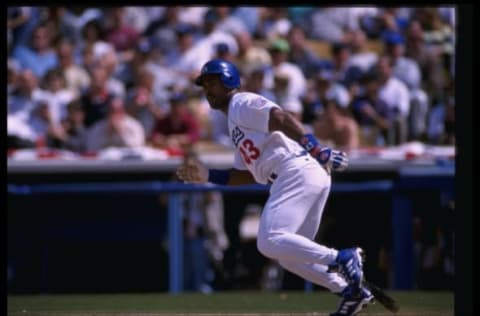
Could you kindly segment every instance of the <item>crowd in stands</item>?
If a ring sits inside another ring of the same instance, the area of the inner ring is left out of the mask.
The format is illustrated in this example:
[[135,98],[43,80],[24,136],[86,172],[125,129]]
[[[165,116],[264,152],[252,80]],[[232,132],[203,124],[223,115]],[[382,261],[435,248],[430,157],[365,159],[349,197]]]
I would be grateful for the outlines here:
[[322,141],[348,151],[364,146],[392,146],[415,140],[430,144],[454,144],[455,11],[453,7],[293,7],[207,6],[131,7],[34,6],[36,7],[8,7],[7,39],[8,61],[7,93],[8,119],[8,148],[26,148],[45,147],[69,150],[80,153],[95,152],[111,146],[121,147],[152,146],[158,148],[181,149],[202,140],[216,143],[227,147],[231,146],[224,115],[210,109],[202,91],[192,82],[205,62],[213,58],[221,58],[235,63],[241,71],[242,90],[258,93],[272,100],[294,115]]
[[[203,140],[228,149],[232,146],[224,114],[211,109],[201,89],[193,83],[203,64],[214,57],[234,62],[241,72],[242,91],[255,92],[275,102],[296,117],[325,144],[347,151],[365,147],[395,146],[410,141],[439,145],[453,145],[455,141],[455,7],[332,7],[323,5],[315,7],[205,6],[146,6],[104,7],[60,6],[8,7],[7,34],[7,128],[9,149],[34,148],[60,149],[90,155],[109,147],[151,147],[187,153],[183,159],[198,159],[188,147]],[[185,249],[199,259],[185,267],[185,289],[208,292],[212,290],[205,277],[208,266],[220,265],[229,242],[221,225],[223,221],[223,201],[216,191],[208,194],[198,193],[182,196],[185,218]],[[434,240],[424,249],[418,246],[418,270],[429,272],[425,285],[438,278],[436,271],[443,263],[435,254],[444,250],[443,240]],[[209,244],[206,250],[202,246],[206,238]],[[255,261],[255,269],[263,267]]]

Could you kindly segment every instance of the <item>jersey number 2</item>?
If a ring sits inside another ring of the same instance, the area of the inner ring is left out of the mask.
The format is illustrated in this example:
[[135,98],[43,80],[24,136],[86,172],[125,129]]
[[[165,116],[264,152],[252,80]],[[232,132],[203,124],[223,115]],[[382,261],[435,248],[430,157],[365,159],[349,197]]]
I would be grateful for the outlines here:
[[259,157],[260,153],[259,149],[256,147],[250,139],[245,139],[241,144],[239,148],[240,152],[243,157],[244,161],[248,164],[252,163],[251,162]]

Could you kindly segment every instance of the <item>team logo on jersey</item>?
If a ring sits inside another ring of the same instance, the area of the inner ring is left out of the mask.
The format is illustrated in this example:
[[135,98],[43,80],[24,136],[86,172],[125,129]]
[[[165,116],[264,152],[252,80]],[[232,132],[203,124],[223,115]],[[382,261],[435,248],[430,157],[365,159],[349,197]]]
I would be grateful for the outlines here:
[[232,141],[236,147],[238,147],[238,143],[245,137],[245,134],[240,130],[238,126],[237,126],[232,130],[231,135]]

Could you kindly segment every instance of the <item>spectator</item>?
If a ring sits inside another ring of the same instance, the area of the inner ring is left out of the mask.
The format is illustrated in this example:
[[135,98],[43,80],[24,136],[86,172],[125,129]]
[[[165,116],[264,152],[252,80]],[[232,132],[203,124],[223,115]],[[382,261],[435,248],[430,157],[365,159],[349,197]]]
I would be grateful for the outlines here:
[[58,124],[66,115],[66,105],[78,97],[71,91],[66,88],[66,81],[61,70],[58,68],[54,68],[56,69],[49,70],[43,79],[44,83],[43,87],[47,93],[48,102],[50,106],[51,115],[53,120]]
[[389,145],[397,145],[407,141],[408,131],[408,117],[410,113],[410,94],[406,85],[401,81],[393,76],[393,68],[392,59],[385,55],[380,57],[374,69],[378,72],[380,80],[379,97],[394,113],[394,135],[389,139],[387,141]]
[[202,26],[206,12],[208,12],[209,8],[208,6],[181,6],[178,15],[178,22],[182,24],[188,24],[193,26],[196,28],[198,28]]
[[27,70],[21,71],[13,58],[8,61],[8,83],[7,88],[8,92],[7,99],[7,144],[8,148],[30,148],[35,146],[36,135],[29,124],[31,113],[38,99],[43,95],[41,91],[38,87],[37,79],[31,70]]
[[124,108],[124,102],[121,97],[115,96],[108,101],[108,111],[107,115],[104,119],[97,121],[94,125],[90,127],[87,133],[86,150],[89,151],[98,151],[105,148],[112,147],[137,147],[145,145],[145,133],[141,124],[136,120],[127,114]]
[[165,63],[165,65],[159,63],[154,59],[158,48],[152,40],[142,39],[138,43],[133,60],[123,66],[122,72],[117,74],[117,78],[121,78],[128,88],[128,92],[131,97],[131,90],[135,88],[141,76],[139,75],[147,71],[153,76],[153,80],[151,90],[156,103],[158,104],[162,104],[168,101],[168,96],[171,89],[176,86],[185,87],[189,82],[180,74],[176,70],[170,62]]
[[405,83],[409,89],[415,89],[420,88],[422,79],[420,69],[417,62],[414,60],[405,56],[405,41],[403,35],[398,32],[385,32],[383,36],[385,51],[387,55],[391,57],[394,65],[393,71],[393,75]]
[[20,67],[17,61],[12,58],[9,58],[7,62],[7,95],[9,99],[10,97],[14,91],[18,88]]
[[445,134],[443,140],[443,144],[448,145],[455,145],[455,134],[456,136],[455,129],[455,105],[454,98],[450,97],[447,101],[446,109],[446,113],[444,121],[445,129]]
[[417,61],[420,67],[425,91],[431,98],[440,99],[444,97],[444,92],[443,90],[446,84],[446,80],[444,72],[440,50],[434,49],[424,41],[424,31],[420,23],[416,20],[412,20],[407,28],[406,43],[406,51],[405,56]]
[[446,8],[432,7],[426,8],[416,8],[414,12],[414,19],[418,20],[422,26],[423,30],[423,38],[425,43],[431,51],[438,55],[445,72],[444,77],[444,86],[448,84],[449,77],[447,78],[448,71],[453,69],[455,45],[454,38],[454,21],[442,17],[442,12]]
[[351,7],[351,15],[353,19],[357,21],[359,28],[364,31],[368,38],[375,38],[376,34],[371,33],[371,27],[373,21],[377,20],[380,13],[380,9],[376,7],[369,7],[363,6],[365,7]]
[[[69,6],[65,14],[63,19],[64,23],[74,30],[74,36],[72,40],[76,43],[80,43],[88,37],[88,40],[95,41],[101,39],[99,38],[95,39],[91,38],[91,35],[96,34],[101,36],[102,28],[98,21],[102,21],[104,15],[102,9],[96,8],[92,8],[81,6]],[[91,26],[96,29],[92,32]],[[87,45],[82,44],[82,49]]]
[[382,30],[383,33],[388,32],[398,32],[403,33],[407,27],[408,23],[412,18],[412,14],[415,9],[411,8],[387,7],[381,11],[380,17],[382,24],[383,29]]
[[285,38],[287,35],[291,27],[291,22],[288,18],[288,8],[284,7],[262,7],[260,14],[260,18],[255,35],[257,38],[264,39],[271,41],[279,37]]
[[315,39],[332,43],[345,41],[347,32],[359,30],[358,20],[352,14],[352,8],[342,7],[334,7],[324,6],[319,8],[310,16],[309,27],[310,33],[308,37]]
[[[340,42],[332,44],[331,48],[332,58],[332,62],[331,69],[333,73],[333,79],[337,82],[341,83],[348,89],[351,96],[355,96],[357,94],[358,86],[358,82],[362,75],[362,71],[359,67],[349,64],[351,53],[350,46],[345,43]],[[326,67],[327,69],[330,67]]]
[[279,71],[281,70],[278,70],[274,71],[274,83],[272,91],[274,96],[273,101],[274,99],[277,104],[281,105],[288,99],[293,97],[289,95],[288,87],[290,83],[290,76],[285,72]]
[[102,23],[97,19],[91,19],[82,26],[81,31],[81,38],[78,45],[79,49],[82,51],[88,47],[93,47],[94,43],[105,41],[105,30]]
[[63,137],[57,140],[56,147],[62,148],[76,152],[82,153],[86,151],[87,134],[87,130],[84,124],[84,118],[85,114],[83,110],[82,104],[77,99],[67,105],[67,114],[66,118],[62,121],[62,125],[64,132]]
[[77,31],[70,23],[66,23],[65,16],[67,12],[66,7],[60,6],[52,6],[44,9],[42,13],[42,19],[49,31],[53,43],[57,43],[61,38],[67,38],[71,40],[75,40],[76,33]]
[[[157,11],[159,10],[155,7],[133,6],[124,7],[123,24],[128,25],[134,29],[138,35],[142,34],[146,29],[150,22],[151,16],[150,10]],[[152,14],[158,16],[158,12]]]
[[106,68],[101,66],[91,68],[91,86],[81,96],[81,100],[85,114],[85,125],[88,129],[95,123],[106,118],[110,101],[114,95],[107,87],[108,74]]
[[41,8],[33,6],[28,7],[26,6],[18,7],[20,6],[12,6],[7,8],[7,36],[11,39],[8,41],[8,45],[13,48],[17,47],[19,45],[28,45],[29,38],[31,37],[31,34],[35,28],[40,23],[41,17]]
[[252,40],[251,34],[247,32],[241,32],[234,34],[239,48],[235,63],[239,68],[240,72],[247,72],[251,71],[251,68],[255,68],[259,66],[271,65],[271,59],[270,55],[268,51],[262,47],[255,45]]
[[194,144],[200,138],[200,132],[199,125],[194,116],[188,111],[187,104],[187,99],[185,95],[181,93],[174,93],[170,99],[170,111],[167,116],[159,120],[157,120],[151,135],[151,141],[153,146],[163,148],[167,148],[175,150],[182,150]]
[[306,42],[306,37],[304,29],[298,25],[295,25],[291,27],[287,37],[290,48],[288,61],[292,63],[298,65],[307,79],[311,78],[315,75],[318,68],[322,66],[322,60],[318,57],[314,51],[308,48],[308,44]]
[[92,67],[103,67],[106,69],[108,78],[106,83],[109,91],[118,96],[125,97],[126,93],[125,83],[115,77],[115,73],[118,66],[120,62],[117,56],[117,54],[114,48],[110,43],[99,41],[94,43],[92,49],[93,57],[92,62],[87,69],[90,71]]
[[163,106],[163,96],[157,94],[154,85],[155,76],[145,67],[143,67],[138,69],[135,75],[137,84],[129,90],[128,95],[127,112],[141,123],[147,135],[150,135],[154,126],[156,120],[162,119],[171,110],[167,106]]
[[334,81],[333,73],[329,70],[320,70],[315,77],[315,85],[318,96],[319,101],[324,100],[328,98],[334,98],[337,102],[342,108],[348,108],[350,104],[351,98],[349,93],[347,89],[340,83]]
[[226,60],[230,62],[233,62],[235,57],[230,51],[228,45],[224,43],[219,43],[215,45],[215,53],[214,58],[216,58]]
[[205,63],[213,57],[215,53],[214,49],[216,44],[223,43],[227,44],[233,55],[236,55],[238,51],[238,46],[234,37],[229,33],[224,32],[216,28],[219,21],[219,17],[215,10],[211,9],[205,13],[203,28],[203,38],[199,39],[191,49],[189,53],[193,56],[195,56],[194,73],[192,79],[197,75],[198,75],[204,63]]
[[454,85],[452,81],[447,88],[447,97],[445,102],[435,100],[432,105],[434,105],[429,113],[427,133],[429,142],[434,144],[443,145],[455,145],[455,110]]
[[379,9],[375,8],[375,12],[373,11],[369,14],[359,19],[362,29],[366,34],[368,38],[373,39],[381,39],[382,34],[385,32],[403,32],[408,23],[411,18],[411,8],[388,7],[384,7]]
[[393,72],[393,76],[399,79],[406,84],[410,92],[410,107],[408,139],[422,139],[426,132],[427,115],[429,110],[429,102],[427,94],[421,87],[421,76],[420,69],[417,62],[409,58],[404,56],[404,40],[402,34],[395,32],[385,32],[384,35],[385,46],[387,54],[391,58],[394,65]]
[[196,60],[196,56],[192,52],[195,43],[194,38],[195,30],[191,25],[181,24],[175,28],[176,34],[176,45],[170,49],[165,57],[165,64],[170,66],[173,69],[178,72],[183,76],[193,79],[196,74],[197,69]]
[[42,147],[53,147],[54,143],[56,139],[60,139],[64,137],[63,133],[64,133],[63,129],[59,121],[56,121],[52,113],[52,106],[49,100],[44,99],[36,102],[34,109],[33,109],[28,123],[32,129],[35,135],[35,139],[37,146]]
[[43,77],[49,69],[55,68],[58,64],[57,58],[48,29],[44,24],[40,24],[33,30],[30,45],[20,45],[15,48],[13,52],[13,56],[19,63],[22,69],[31,69],[36,77]]
[[274,83],[274,78],[275,74],[281,74],[288,77],[288,85],[285,91],[288,98],[300,98],[306,92],[306,80],[304,75],[300,68],[296,65],[287,61],[290,48],[288,42],[284,39],[280,38],[270,43],[269,49],[272,60],[272,66],[267,71],[265,75],[265,87],[272,90]]
[[[232,11],[232,16],[236,17],[242,21],[246,29],[246,31],[245,32],[249,34],[253,34],[257,28],[257,26],[259,22],[259,13],[260,9],[258,7],[246,6],[238,6]],[[238,31],[237,33],[234,34],[238,34]]]
[[220,111],[211,109],[209,112],[209,120],[207,128],[209,133],[209,137],[213,142],[222,146],[229,149],[233,149],[234,145],[229,134],[228,124],[226,116]]
[[313,124],[314,135],[325,142],[325,146],[328,143],[333,143],[334,146],[346,152],[359,148],[359,127],[355,120],[349,115],[348,110],[341,106],[335,98],[331,98],[324,100],[324,111]]
[[68,38],[64,38],[59,41],[57,48],[57,53],[59,61],[59,66],[61,70],[66,82],[66,86],[75,96],[79,96],[83,91],[87,89],[91,82],[90,77],[88,73],[84,68],[74,62],[74,45]]
[[126,62],[133,58],[133,51],[139,39],[140,35],[135,28],[125,23],[127,22],[126,18],[126,7],[115,7],[110,9],[109,10],[107,15],[106,40],[107,42],[113,45],[120,63]]
[[163,13],[158,19],[152,21],[142,35],[149,38],[149,39],[157,41],[161,45],[160,48],[163,52],[168,52],[170,48],[175,47],[176,43],[176,37],[175,30],[178,25],[183,23],[179,20],[179,16],[181,11],[181,7],[177,6],[168,6]]
[[292,6],[288,7],[288,14],[289,18],[294,25],[301,25],[304,29],[308,27],[308,20],[310,19],[310,15],[314,13],[316,8],[318,7],[310,6],[305,6],[301,5],[303,6]]
[[359,125],[360,129],[360,141],[362,146],[380,146],[384,145],[389,137],[389,131],[393,125],[394,113],[392,109],[388,107],[386,103],[379,98],[380,79],[377,72],[369,72],[362,78],[361,83],[364,88],[364,93],[353,100],[351,106],[354,117]]
[[7,101],[8,105],[8,114],[17,117],[26,124],[30,118],[30,115],[32,111],[36,106],[39,100],[45,100],[47,92],[41,89],[38,84],[38,79],[32,71],[28,69],[20,72],[18,76],[18,87],[11,95]]
[[216,24],[215,29],[222,32],[226,33],[235,34],[247,31],[247,29],[242,19],[232,14],[232,8],[227,6],[219,6],[214,8],[216,14],[218,18],[218,22]]
[[334,81],[334,75],[333,71],[326,69],[320,69],[312,82],[309,85],[307,92],[302,100],[304,105],[302,121],[306,126],[310,126],[312,123],[323,110],[323,101],[327,98],[335,98],[340,105],[345,108],[349,106],[350,102],[350,96],[346,88],[341,84]]
[[377,61],[378,57],[377,53],[370,51],[367,45],[367,39],[365,34],[362,30],[358,30],[351,33],[351,39],[350,43],[351,49],[351,55],[348,62],[348,67],[357,67],[364,74],[370,70]]
[[276,98],[274,94],[269,90],[264,87],[264,81],[266,66],[258,66],[250,71],[245,73],[245,78],[243,86],[244,91],[252,92],[259,94],[272,101]]
[[322,102],[318,96],[318,92],[316,87],[316,83],[308,80],[307,85],[307,91],[301,99],[302,104],[303,108],[301,121],[310,131],[312,124],[317,117],[322,111]]
[[31,148],[35,147],[35,134],[31,127],[25,122],[17,117],[13,115],[7,114],[7,148],[12,149]]
[[302,118],[303,111],[303,107],[301,101],[298,99],[287,99],[281,104],[280,104],[283,109],[293,115],[297,120],[301,122]]

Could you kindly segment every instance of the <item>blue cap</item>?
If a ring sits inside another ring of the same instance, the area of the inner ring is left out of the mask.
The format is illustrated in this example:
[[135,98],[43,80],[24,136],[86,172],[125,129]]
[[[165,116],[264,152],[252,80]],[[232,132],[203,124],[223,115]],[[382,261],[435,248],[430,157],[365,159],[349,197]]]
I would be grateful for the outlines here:
[[193,26],[190,25],[185,23],[180,23],[182,24],[178,24],[175,28],[175,32],[180,35],[186,34],[190,34],[194,32],[194,30]]
[[143,53],[147,53],[151,51],[152,50],[152,46],[149,40],[144,38],[145,39],[141,39],[137,44],[137,50]]
[[229,53],[227,52],[229,52],[229,48],[227,44],[222,42],[223,43],[218,43],[215,48],[216,48],[216,52],[219,54]]
[[321,68],[318,72],[317,74],[317,78],[320,79],[328,81],[332,81],[334,78],[334,72],[330,69],[325,68]]
[[393,45],[404,44],[405,41],[403,35],[400,33],[398,32],[388,31],[383,34],[383,39],[386,44]]
[[218,21],[219,19],[219,17],[217,13],[214,9],[210,9],[209,12],[208,10],[204,16],[204,23],[214,23]]

